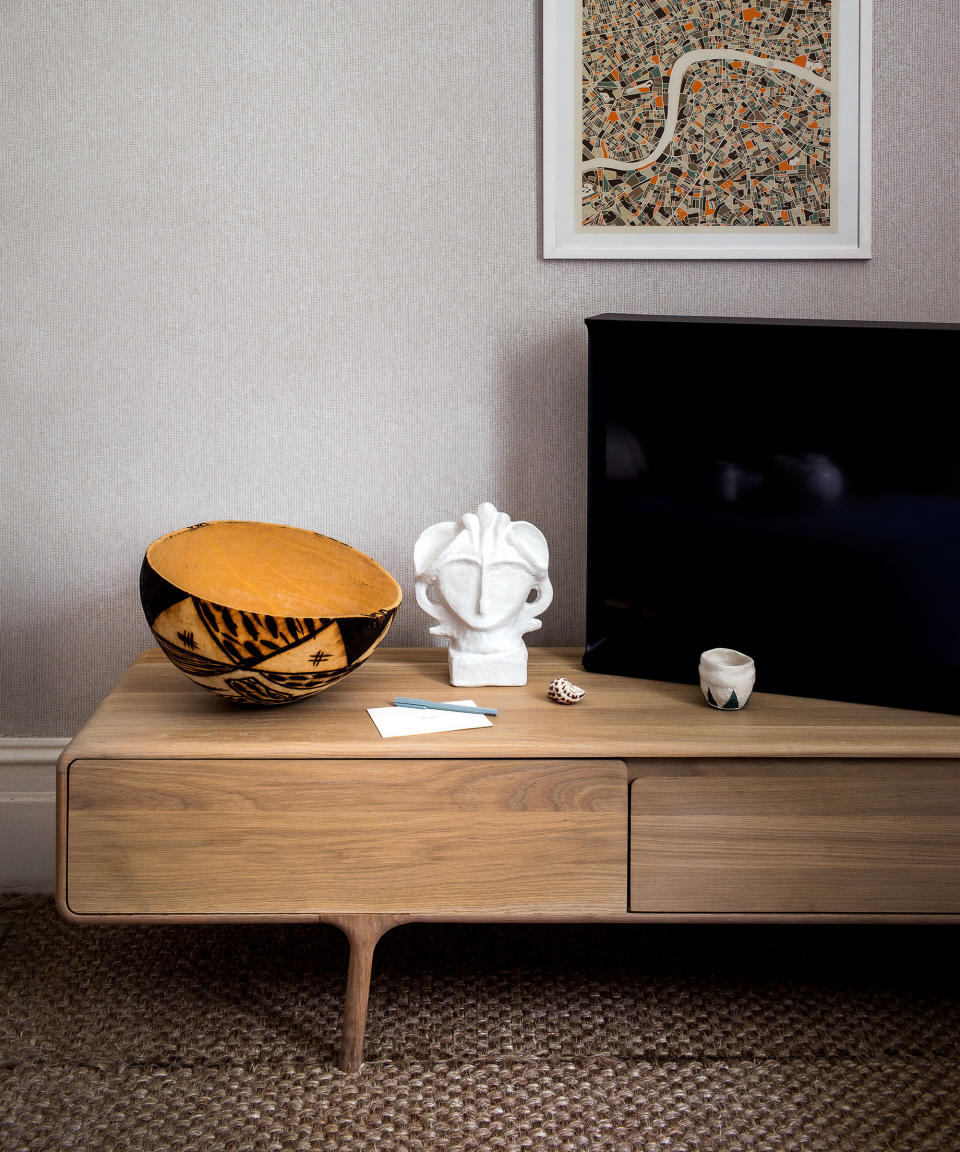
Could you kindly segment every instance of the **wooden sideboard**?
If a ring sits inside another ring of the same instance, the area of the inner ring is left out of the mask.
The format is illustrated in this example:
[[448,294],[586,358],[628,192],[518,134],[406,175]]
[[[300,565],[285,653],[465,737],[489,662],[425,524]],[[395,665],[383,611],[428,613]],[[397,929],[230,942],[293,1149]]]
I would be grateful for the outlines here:
[[[374,946],[385,930],[409,921],[960,920],[960,717],[755,693],[745,711],[727,712],[707,708],[697,687],[586,673],[572,649],[531,649],[526,687],[450,688],[443,649],[383,649],[331,690],[284,708],[237,708],[190,683],[154,648],[137,660],[60,757],[58,773],[58,906],[74,922],[303,921],[337,924],[351,942],[340,1065],[348,1070],[360,1066]],[[365,709],[391,704],[396,695],[442,700],[468,697],[501,710],[490,728],[382,739]],[[559,674],[588,689],[583,703],[563,707],[548,700],[545,687]]]

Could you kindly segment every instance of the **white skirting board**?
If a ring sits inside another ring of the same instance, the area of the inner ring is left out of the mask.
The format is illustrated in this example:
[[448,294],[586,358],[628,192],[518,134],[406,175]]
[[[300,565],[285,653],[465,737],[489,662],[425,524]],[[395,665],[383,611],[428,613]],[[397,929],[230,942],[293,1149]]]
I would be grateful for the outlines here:
[[55,887],[55,835],[56,825],[55,796],[57,759],[68,742],[68,738],[32,738],[2,737],[0,741],[0,891],[53,892]]

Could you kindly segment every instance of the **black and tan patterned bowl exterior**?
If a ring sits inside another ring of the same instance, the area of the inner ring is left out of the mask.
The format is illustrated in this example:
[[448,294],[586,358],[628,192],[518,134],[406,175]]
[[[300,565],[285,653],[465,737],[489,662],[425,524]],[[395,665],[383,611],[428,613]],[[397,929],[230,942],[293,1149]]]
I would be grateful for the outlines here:
[[140,598],[147,621],[160,648],[176,667],[197,684],[234,703],[267,706],[298,701],[334,685],[362,664],[386,636],[400,603],[399,586],[396,602],[385,608],[354,616],[297,617],[273,615],[237,609],[193,595],[187,590],[175,586],[155,571],[145,554],[140,573]]

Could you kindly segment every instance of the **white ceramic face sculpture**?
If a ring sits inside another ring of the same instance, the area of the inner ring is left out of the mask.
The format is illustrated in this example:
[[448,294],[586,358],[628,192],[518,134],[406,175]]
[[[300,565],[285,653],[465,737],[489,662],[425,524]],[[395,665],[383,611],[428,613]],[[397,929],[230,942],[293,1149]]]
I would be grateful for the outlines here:
[[548,576],[549,549],[543,535],[532,523],[513,521],[489,503],[482,503],[475,512],[466,513],[459,522],[441,522],[424,531],[415,544],[414,555],[417,604],[440,623],[430,628],[431,634],[449,638],[448,658],[451,684],[458,686],[501,685],[524,685],[527,677],[527,650],[521,636],[542,626],[537,616],[550,605],[554,593]]

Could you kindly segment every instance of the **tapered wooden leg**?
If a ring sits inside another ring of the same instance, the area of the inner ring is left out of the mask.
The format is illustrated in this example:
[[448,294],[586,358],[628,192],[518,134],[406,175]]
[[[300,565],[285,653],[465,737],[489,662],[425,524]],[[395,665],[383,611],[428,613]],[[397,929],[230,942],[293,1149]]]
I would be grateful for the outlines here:
[[397,918],[390,918],[372,914],[330,918],[346,934],[350,947],[349,962],[343,1016],[340,1067],[345,1073],[358,1070],[362,1062],[373,955],[376,944],[385,932],[403,921]]

